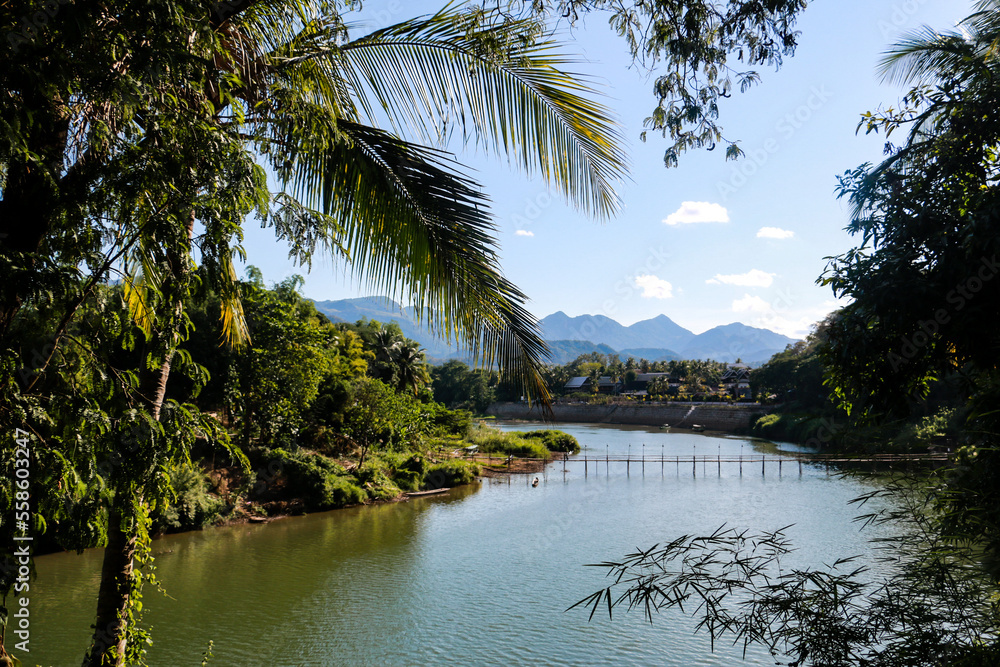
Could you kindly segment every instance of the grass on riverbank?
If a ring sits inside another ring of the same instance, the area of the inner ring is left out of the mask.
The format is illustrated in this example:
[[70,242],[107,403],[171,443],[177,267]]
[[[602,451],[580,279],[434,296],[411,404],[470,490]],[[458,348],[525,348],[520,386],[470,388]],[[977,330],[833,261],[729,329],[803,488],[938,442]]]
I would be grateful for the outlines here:
[[479,422],[472,427],[467,438],[470,443],[476,446],[479,452],[502,455],[510,455],[521,458],[550,459],[553,452],[566,452],[574,454],[580,452],[580,445],[573,436],[557,430],[539,430],[523,432],[504,432],[495,427]]
[[551,451],[579,452],[579,445],[572,436],[556,430],[507,433],[478,422],[464,434],[440,434],[415,441],[406,451],[381,450],[370,452],[359,470],[356,457],[348,454],[338,457],[300,447],[276,448],[253,448],[247,452],[253,472],[249,477],[233,466],[203,464],[208,473],[196,465],[174,471],[176,497],[153,512],[154,532],[180,532],[251,518],[320,511],[374,502],[396,500],[405,493],[470,484],[484,472],[480,462],[464,458],[465,448],[475,446],[479,452],[500,457],[513,456],[518,459],[551,459]]

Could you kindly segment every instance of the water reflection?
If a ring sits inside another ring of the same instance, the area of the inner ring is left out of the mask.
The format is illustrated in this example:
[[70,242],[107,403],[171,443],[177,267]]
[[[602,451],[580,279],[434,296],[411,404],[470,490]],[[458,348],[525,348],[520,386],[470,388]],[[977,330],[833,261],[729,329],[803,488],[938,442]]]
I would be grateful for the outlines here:
[[[155,641],[149,655],[150,665],[197,665],[208,640],[215,640],[215,665],[404,665],[456,662],[463,664],[616,665],[729,665],[740,655],[724,648],[713,655],[688,619],[666,615],[650,627],[637,616],[587,622],[585,613],[565,612],[566,607],[603,584],[601,573],[583,566],[686,533],[710,531],[723,524],[769,531],[794,522],[790,535],[800,548],[789,565],[813,565],[866,551],[865,536],[857,533],[847,501],[864,490],[858,481],[830,476],[820,469],[740,475],[731,464],[695,471],[647,466],[645,476],[618,463],[584,473],[582,464],[552,464],[536,489],[522,478],[455,489],[447,495],[286,519],[263,525],[241,525],[155,540],[158,572],[171,598],[146,592],[147,612]],[[42,664],[78,665],[89,634],[101,555],[95,551],[83,555],[63,554],[38,559],[40,594],[32,600],[38,650],[30,656]],[[639,450],[687,453],[693,447],[710,454],[770,454],[771,443],[757,440],[578,425],[565,425],[586,446],[585,454]],[[752,654],[749,664],[774,664],[768,655]]]

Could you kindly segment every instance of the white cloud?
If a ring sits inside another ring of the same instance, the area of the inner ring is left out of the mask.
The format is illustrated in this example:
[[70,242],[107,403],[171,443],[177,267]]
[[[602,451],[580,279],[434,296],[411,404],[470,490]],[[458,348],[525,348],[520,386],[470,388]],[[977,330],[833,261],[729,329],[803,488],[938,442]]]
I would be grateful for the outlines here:
[[746,294],[742,299],[734,300],[732,304],[732,310],[737,313],[746,313],[765,314],[772,313],[774,309],[769,303],[760,297]]
[[528,237],[534,237],[534,233],[530,231],[518,229],[517,231],[516,229],[515,235],[519,236]]
[[729,217],[726,208],[718,204],[706,202],[699,202],[685,201],[677,211],[669,215],[663,222],[670,226],[681,224],[718,222],[729,222]]
[[768,287],[773,283],[773,279],[776,274],[766,272],[756,269],[754,269],[746,273],[726,275],[718,274],[712,279],[705,281],[709,284],[725,284],[749,287]]
[[755,234],[759,238],[784,239],[792,238],[794,235],[794,231],[786,230],[776,227],[763,227]]
[[673,287],[669,282],[652,275],[637,276],[634,280],[635,285],[643,290],[641,296],[645,298],[668,299],[673,297]]

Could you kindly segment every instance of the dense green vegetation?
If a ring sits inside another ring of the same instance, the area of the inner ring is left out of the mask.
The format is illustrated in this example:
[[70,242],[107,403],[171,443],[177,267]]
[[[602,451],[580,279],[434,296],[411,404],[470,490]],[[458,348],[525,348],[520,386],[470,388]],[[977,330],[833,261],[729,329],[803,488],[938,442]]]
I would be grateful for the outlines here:
[[[482,451],[548,453],[573,446],[550,436],[499,436],[471,426],[468,412],[502,396],[544,399],[572,375],[622,377],[645,369],[641,363],[593,357],[550,370],[524,295],[501,274],[486,195],[450,155],[429,145],[454,129],[544,178],[585,211],[607,217],[619,207],[613,185],[625,169],[617,132],[553,49],[538,17],[552,6],[574,21],[580,12],[605,11],[637,60],[659,66],[648,129],[670,138],[663,162],[674,166],[681,150],[727,142],[726,158],[741,153],[718,127],[718,100],[757,81],[756,73],[732,67],[777,64],[796,47],[794,22],[805,0],[626,3],[578,0],[503,3],[511,12],[453,7],[357,38],[344,18],[357,3],[274,0],[209,4],[171,0],[48,4],[44,25],[25,30],[25,17],[41,14],[36,2],[13,0],[0,6],[5,38],[0,55],[0,423],[7,441],[0,454],[8,471],[29,460],[30,490],[0,487],[4,601],[14,585],[13,510],[30,494],[30,531],[40,548],[106,548],[86,667],[141,664],[150,635],[141,622],[142,582],[151,580],[150,531],[196,528],[233,513],[328,508],[471,481],[477,466],[440,453],[480,439]],[[929,479],[889,489],[904,509],[876,518],[909,526],[893,544],[900,573],[868,590],[854,572],[829,574],[767,569],[787,549],[780,535],[725,534],[674,542],[613,565],[636,587],[618,602],[678,605],[698,593],[711,613],[706,626],[791,654],[796,664],[997,665],[1000,564],[1000,353],[997,208],[1000,4],[982,0],[959,32],[918,34],[899,45],[883,64],[885,75],[914,85],[901,106],[865,115],[862,130],[907,136],[880,165],[862,165],[840,179],[860,246],[832,260],[822,280],[852,302],[820,326],[814,338],[779,355],[757,373],[760,394],[782,400],[786,410],[758,427],[836,445],[924,447],[942,437],[955,439],[955,463]],[[267,289],[259,272],[239,281],[234,268],[248,215],[272,229],[303,266],[327,250],[372,284],[402,293],[437,332],[463,340],[492,374],[451,365],[431,376],[416,345],[380,324],[332,325],[299,295],[295,279]],[[718,382],[717,367],[696,365],[655,367],[685,378],[677,396],[697,397]],[[700,562],[736,569],[688,572],[666,583],[649,569],[700,550]],[[705,592],[739,593],[749,616],[730,616]],[[406,126],[423,146],[396,132]]]
[[[257,447],[289,448],[307,435],[320,447],[376,453],[385,441],[412,443],[424,425],[415,417],[402,426],[363,423],[364,411],[383,404],[412,418],[414,407],[373,383],[418,395],[426,380],[414,348],[372,349],[377,378],[360,378],[350,339],[283,310],[294,287],[273,292],[239,282],[234,268],[248,216],[275,232],[298,262],[309,267],[316,253],[330,252],[368,283],[404,295],[437,332],[461,340],[530,398],[546,398],[538,373],[544,349],[522,294],[500,271],[488,197],[451,155],[430,145],[453,129],[541,177],[575,205],[600,218],[618,209],[614,185],[625,171],[618,133],[606,109],[594,103],[535,18],[456,7],[360,36],[350,34],[346,17],[360,3],[276,1],[208,3],[176,1],[51,4],[44,13],[32,2],[17,0],[1,5],[0,90],[0,407],[0,427],[31,447],[32,534],[62,546],[106,545],[87,667],[143,663],[148,634],[141,624],[141,587],[148,574],[150,512],[177,495],[170,476],[197,456],[194,449],[214,448],[242,473],[232,479],[237,488],[251,482]],[[320,505],[358,496],[334,471],[311,475]],[[5,485],[0,500],[4,532],[12,533],[13,492]],[[5,466],[15,465],[13,445],[2,448]],[[364,396],[365,406],[353,412],[347,396]],[[5,567],[0,588],[10,591],[12,567]],[[10,538],[2,546],[11,565]]]
[[674,607],[690,610],[712,640],[758,643],[789,665],[984,666],[1000,664],[1000,521],[1000,315],[998,177],[1000,69],[996,48],[1000,35],[1000,2],[981,0],[956,32],[921,31],[898,43],[879,66],[884,77],[912,85],[901,106],[864,114],[858,129],[904,137],[901,144],[886,143],[886,160],[844,173],[839,192],[853,206],[849,231],[859,237],[859,246],[831,260],[820,281],[851,302],[820,323],[811,338],[777,355],[753,375],[757,394],[782,403],[781,410],[758,421],[759,433],[854,451],[951,449],[950,464],[929,472],[879,479],[880,489],[857,500],[859,504],[884,496],[887,508],[861,517],[864,522],[892,526],[875,544],[892,570],[875,580],[848,555],[820,569],[789,568],[781,563],[793,547],[781,531],[759,534],[734,528],[678,537],[604,564],[612,584],[577,602],[594,612],[621,607],[646,613]]

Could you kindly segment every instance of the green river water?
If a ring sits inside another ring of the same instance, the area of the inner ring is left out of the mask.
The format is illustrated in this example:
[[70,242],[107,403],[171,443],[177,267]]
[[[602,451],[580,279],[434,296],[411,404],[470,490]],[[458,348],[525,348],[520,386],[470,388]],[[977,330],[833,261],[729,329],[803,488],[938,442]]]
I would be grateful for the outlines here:
[[[763,530],[795,524],[788,532],[799,548],[788,565],[821,565],[844,555],[869,554],[869,532],[860,533],[848,501],[866,490],[866,481],[829,475],[825,468],[769,465],[761,475],[760,456],[777,454],[777,445],[760,440],[629,427],[565,424],[555,426],[575,435],[586,448],[580,456],[733,456],[756,457],[740,472],[737,464],[661,465],[589,463],[551,463],[535,489],[522,477],[488,480],[438,496],[165,537],[154,540],[157,574],[168,596],[146,589],[144,603],[154,642],[147,655],[150,666],[198,665],[210,639],[214,642],[212,665],[637,665],[769,665],[770,657],[758,651],[739,664],[740,649],[722,646],[711,652],[707,637],[693,634],[691,619],[672,613],[662,614],[650,626],[638,613],[588,619],[586,611],[565,609],[604,583],[603,571],[585,566],[688,533],[704,533],[722,525]],[[31,586],[31,654],[17,654],[26,665],[79,665],[89,637],[100,568],[100,551],[59,554],[37,558],[38,579]]]

